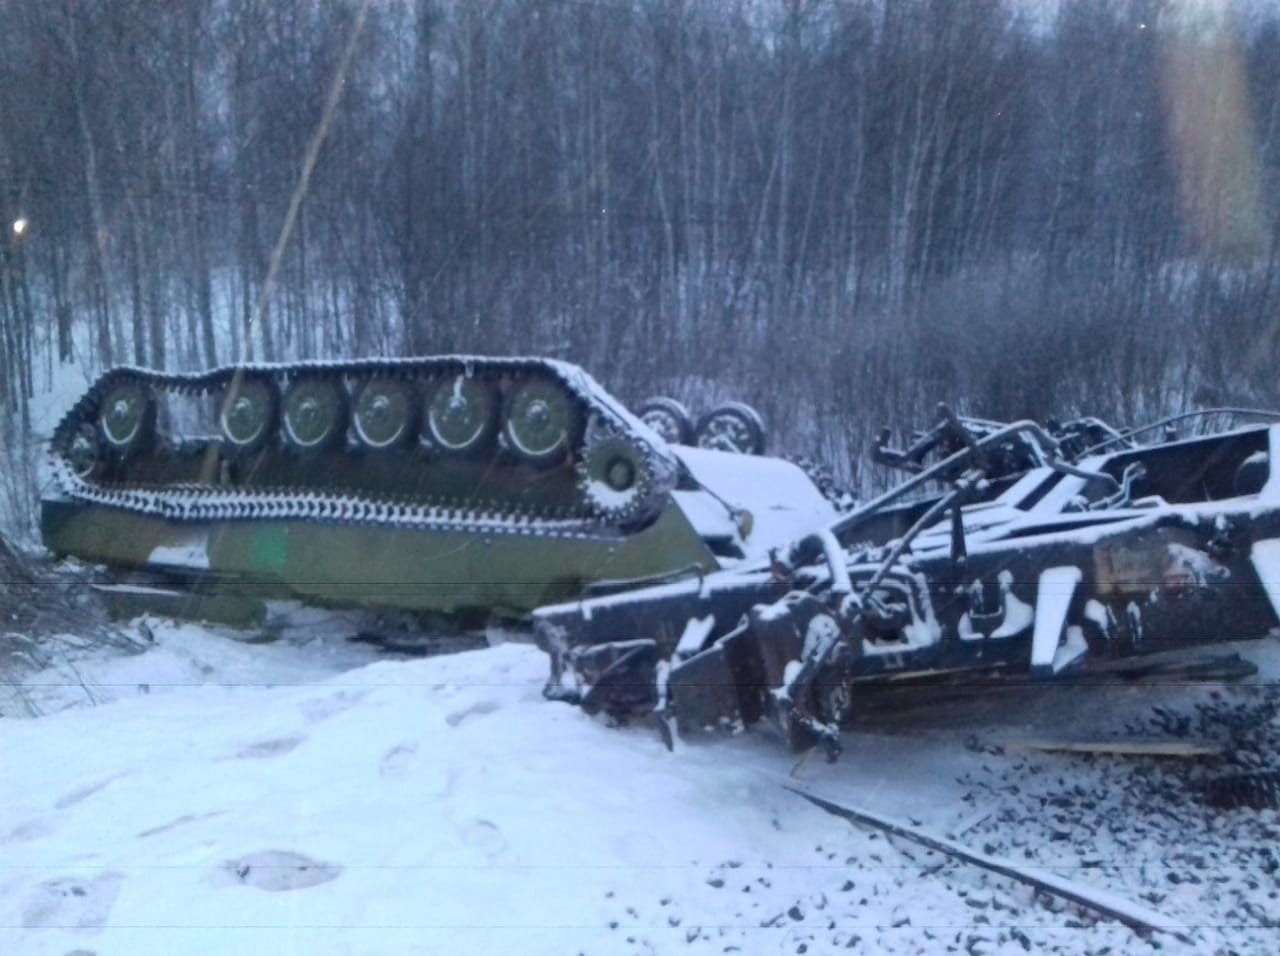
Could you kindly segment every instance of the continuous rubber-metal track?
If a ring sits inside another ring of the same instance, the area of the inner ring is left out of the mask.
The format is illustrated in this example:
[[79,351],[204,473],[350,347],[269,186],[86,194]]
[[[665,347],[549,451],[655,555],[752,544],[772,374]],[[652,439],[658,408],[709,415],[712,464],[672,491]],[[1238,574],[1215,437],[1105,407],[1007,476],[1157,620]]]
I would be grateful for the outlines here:
[[[544,358],[441,357],[229,366],[201,373],[169,373],[130,366],[104,372],[60,422],[51,440],[52,471],[61,490],[68,498],[178,521],[301,519],[528,535],[579,536],[643,522],[659,512],[676,479],[678,465],[665,443],[575,365]],[[345,466],[345,481],[331,485],[315,476],[317,459],[300,449],[281,406],[291,384],[316,382],[340,397],[341,433],[325,461]],[[382,448],[360,427],[355,406],[363,386],[373,381],[401,383],[416,404],[411,421],[424,421],[400,448]],[[480,456],[448,446],[431,425],[433,394],[443,410],[448,404],[445,385],[461,396],[472,381],[484,384],[483,407],[493,413]],[[271,433],[261,448],[247,449],[228,441],[226,391],[249,381],[268,384]],[[181,455],[239,462],[242,477],[226,467],[201,480],[147,480],[147,463],[175,460]],[[193,399],[220,404],[223,412],[196,434],[173,434],[165,403]],[[545,483],[554,478],[565,490],[540,499],[523,497],[518,480],[485,481],[497,468]],[[429,477],[458,472],[464,459],[489,489],[482,501],[475,487],[434,487]],[[361,477],[392,459],[408,479],[365,485]],[[111,422],[104,400],[122,394],[142,397],[122,410],[123,425]],[[273,482],[258,484],[253,461],[274,455]],[[147,429],[131,449],[111,429]],[[562,435],[545,425],[549,415],[563,419]],[[539,446],[522,440],[528,434],[545,441]],[[522,432],[510,423],[523,414]],[[411,475],[428,476],[421,485]]]

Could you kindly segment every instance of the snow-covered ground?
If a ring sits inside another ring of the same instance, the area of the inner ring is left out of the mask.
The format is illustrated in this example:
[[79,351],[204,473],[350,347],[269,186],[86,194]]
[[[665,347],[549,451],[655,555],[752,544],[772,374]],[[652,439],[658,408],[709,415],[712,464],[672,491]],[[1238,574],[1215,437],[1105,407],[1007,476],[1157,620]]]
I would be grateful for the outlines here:
[[[681,742],[671,754],[651,728],[616,729],[540,696],[548,664],[537,648],[518,642],[425,659],[392,659],[346,639],[343,620],[308,612],[267,643],[247,643],[217,629],[148,620],[151,649],[132,658],[82,649],[63,667],[27,678],[21,699],[41,717],[0,720],[0,953],[115,956],[150,954],[719,953],[942,952],[1280,952],[1276,811],[1209,811],[1189,789],[1203,768],[1193,762],[1041,753],[1008,746],[1014,739],[1049,735],[1150,734],[1185,715],[1191,739],[1280,737],[1273,707],[1280,652],[1274,640],[1247,650],[1263,665],[1259,679],[1241,688],[1090,686],[985,694],[866,719],[836,766],[786,753],[769,732]],[[787,780],[925,826],[983,851],[1038,866],[1159,910],[1180,929],[1145,938],[1018,883],[834,818],[783,788]]]

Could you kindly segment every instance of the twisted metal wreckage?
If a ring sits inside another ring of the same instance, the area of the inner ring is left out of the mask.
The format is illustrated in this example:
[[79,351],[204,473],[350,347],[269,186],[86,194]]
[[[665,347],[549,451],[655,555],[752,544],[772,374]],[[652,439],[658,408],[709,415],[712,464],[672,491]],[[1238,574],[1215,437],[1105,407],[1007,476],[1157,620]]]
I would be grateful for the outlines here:
[[[538,642],[551,655],[553,674],[546,694],[625,721],[652,712],[682,733],[774,721],[797,748],[820,744],[832,760],[839,751],[839,735],[864,683],[989,671],[1015,671],[1047,679],[1115,666],[1117,658],[1273,634],[1280,622],[1280,477],[1270,467],[1280,446],[1280,414],[1239,410],[1192,413],[1123,434],[1091,418],[1048,429],[1030,421],[1005,424],[958,418],[943,408],[940,424],[905,451],[894,450],[883,432],[873,457],[910,473],[899,485],[774,554],[771,561],[654,587],[544,608],[533,613]],[[1204,431],[1229,417],[1261,419],[1260,423]],[[1178,438],[1178,427],[1200,433]]]
[[144,574],[146,595],[281,597],[432,612],[531,615],[537,642],[552,658],[547,695],[623,721],[656,713],[668,732],[741,727],[769,718],[798,746],[821,744],[832,757],[863,683],[1001,670],[1051,678],[1115,665],[1115,659],[1212,641],[1264,637],[1280,623],[1280,481],[1271,468],[1280,439],[1280,414],[1235,410],[1204,411],[1124,434],[1092,418],[1053,426],[959,418],[942,408],[940,424],[900,451],[882,433],[873,457],[908,474],[899,485],[841,516],[793,464],[763,456],[764,430],[750,408],[733,403],[711,410],[694,429],[682,405],[667,399],[650,401],[634,416],[578,367],[542,358],[443,357],[240,366],[187,375],[117,368],[96,381],[56,428],[51,445],[54,481],[42,499],[42,532],[49,550]]

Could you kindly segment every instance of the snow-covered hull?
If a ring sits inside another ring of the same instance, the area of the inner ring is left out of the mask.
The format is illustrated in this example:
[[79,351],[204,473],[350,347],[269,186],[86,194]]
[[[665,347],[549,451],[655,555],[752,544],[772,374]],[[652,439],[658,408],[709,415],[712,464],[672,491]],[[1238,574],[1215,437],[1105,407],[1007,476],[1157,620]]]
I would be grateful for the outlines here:
[[186,375],[123,367],[104,373],[60,423],[50,444],[55,483],[42,500],[42,535],[49,550],[122,569],[150,571],[198,585],[263,595],[412,610],[519,614],[600,587],[634,586],[690,569],[704,574],[746,560],[832,519],[832,509],[799,470],[780,460],[669,444],[576,366],[546,358],[445,357],[239,366]]

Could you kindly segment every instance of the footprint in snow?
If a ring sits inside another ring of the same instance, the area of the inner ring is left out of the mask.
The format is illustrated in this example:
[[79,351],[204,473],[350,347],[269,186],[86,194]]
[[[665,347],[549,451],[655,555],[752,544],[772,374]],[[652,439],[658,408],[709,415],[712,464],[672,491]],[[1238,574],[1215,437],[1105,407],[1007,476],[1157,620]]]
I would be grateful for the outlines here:
[[319,885],[336,879],[342,871],[341,865],[316,860],[296,852],[279,850],[266,850],[251,853],[224,863],[214,874],[213,883],[220,886],[235,885],[250,886],[260,890],[275,892],[303,889]]
[[494,712],[500,708],[500,704],[493,700],[485,699],[473,703],[461,709],[448,714],[445,719],[447,724],[452,727],[456,727],[465,720],[474,715],[486,715]]
[[242,759],[263,759],[276,757],[290,752],[306,739],[303,735],[290,737],[271,739],[250,744],[237,752],[236,757]]
[[89,879],[71,878],[59,878],[46,881],[37,886],[25,902],[22,914],[22,923],[25,928],[57,927],[96,932],[101,930],[106,924],[124,878],[121,873],[105,872]]
[[399,779],[407,775],[417,752],[417,744],[413,742],[407,742],[398,745],[386,752],[379,763],[379,776],[388,779]]
[[343,712],[355,706],[365,698],[367,691],[360,691],[343,690],[328,696],[303,702],[299,707],[306,721],[314,723],[324,720]]
[[428,760],[418,761],[419,744],[415,741],[404,741],[387,751],[379,761],[378,772],[380,777],[387,780],[400,780],[412,777],[414,792],[424,799],[447,796],[454,790],[459,771],[439,762]]
[[119,773],[101,780],[73,789],[65,794],[54,803],[55,808],[60,810],[65,809],[79,803],[105,788],[119,778],[128,775],[124,773]]
[[500,828],[494,823],[486,819],[477,818],[462,825],[458,828],[463,843],[478,850],[486,856],[492,858],[504,851],[508,844]]
[[51,823],[43,819],[34,819],[22,823],[15,827],[6,834],[0,837],[0,845],[11,843],[27,842],[54,833],[55,827]]
[[136,836],[140,839],[167,832],[190,824],[225,815],[225,811],[216,811],[197,815],[186,814],[167,822],[139,832]]

